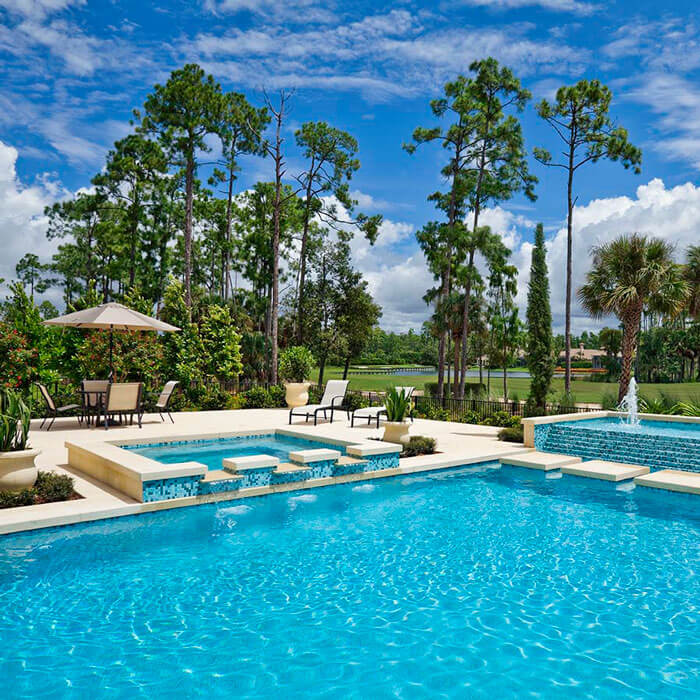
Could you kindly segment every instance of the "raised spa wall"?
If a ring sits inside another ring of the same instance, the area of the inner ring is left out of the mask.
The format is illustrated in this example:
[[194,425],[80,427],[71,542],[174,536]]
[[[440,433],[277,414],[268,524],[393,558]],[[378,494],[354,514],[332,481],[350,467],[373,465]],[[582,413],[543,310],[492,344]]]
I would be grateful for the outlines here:
[[[581,435],[582,431],[555,429],[556,424],[564,422],[568,423],[603,418],[625,418],[628,414],[614,411],[599,411],[588,413],[570,414],[522,419],[525,446],[534,447],[537,451],[577,456],[583,459],[601,459],[616,462],[644,465],[654,469],[671,468],[700,473],[700,441],[646,433],[633,434],[602,430],[586,431],[585,440]],[[700,418],[694,417],[652,414],[644,414],[642,419],[671,423],[700,424]]]
[[[339,450],[327,449],[307,449],[290,453],[290,463],[280,464],[280,459],[267,455],[222,460],[222,470],[207,470],[206,466],[195,461],[170,465],[162,464],[132,451],[121,449],[121,445],[132,444],[136,441],[119,443],[66,442],[69,464],[137,500],[146,503],[270,486],[323,479],[330,477],[395,468],[399,466],[400,446],[376,441],[355,444],[342,443],[348,456],[343,456]],[[234,437],[251,434],[237,433],[210,437]]]

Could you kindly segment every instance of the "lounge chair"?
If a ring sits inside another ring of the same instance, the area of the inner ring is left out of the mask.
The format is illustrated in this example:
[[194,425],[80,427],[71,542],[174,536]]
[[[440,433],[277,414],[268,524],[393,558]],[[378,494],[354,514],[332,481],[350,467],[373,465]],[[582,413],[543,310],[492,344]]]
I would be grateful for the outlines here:
[[322,412],[325,420],[327,417],[327,412],[330,411],[330,422],[333,423],[334,410],[346,410],[341,408],[347,389],[349,382],[348,380],[330,380],[327,384],[322,398],[320,404],[312,404],[290,409],[289,420],[291,426],[293,416],[304,416],[307,422],[312,416],[314,420],[314,425],[317,425],[318,414]]
[[91,424],[93,415],[96,421],[101,412],[109,381],[107,380],[83,380],[81,383],[81,394],[82,412],[89,426]]
[[[51,419],[47,427],[47,433],[51,429],[57,417],[74,410],[82,407],[78,404],[70,404],[57,407],[53,399],[45,385],[41,383],[36,383],[42,396],[46,405],[46,413],[40,427],[41,430],[48,419]],[[79,414],[78,419],[79,423],[82,423],[83,414]]]
[[130,383],[109,383],[106,392],[103,411],[103,420],[105,429],[107,431],[111,417],[118,415],[120,422],[128,416],[130,417],[130,423],[132,424],[135,415],[140,429],[141,427],[143,413],[142,406],[142,402],[143,384],[138,382]]
[[173,424],[174,421],[168,406],[175,389],[179,383],[178,381],[168,381],[165,385],[155,405],[155,407],[158,411],[162,420],[164,421],[163,411],[167,414]]
[[[356,409],[352,414],[351,421],[351,427],[354,427],[354,423],[355,419],[367,419],[367,425],[370,425],[373,420],[376,420],[376,427],[379,428],[380,418],[387,413],[385,405],[380,406],[373,406]],[[401,391],[408,396],[409,400],[412,396],[415,389],[416,388],[407,386],[405,387],[396,387],[396,391]],[[410,417],[413,422],[413,416],[411,412]]]

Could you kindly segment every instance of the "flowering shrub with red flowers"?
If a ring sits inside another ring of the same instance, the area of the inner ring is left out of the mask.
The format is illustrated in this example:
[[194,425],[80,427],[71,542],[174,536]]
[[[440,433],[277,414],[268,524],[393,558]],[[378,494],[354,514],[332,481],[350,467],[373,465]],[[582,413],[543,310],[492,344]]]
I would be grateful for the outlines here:
[[37,377],[38,351],[31,347],[26,337],[10,325],[4,322],[0,322],[0,387],[15,389],[26,391],[32,382]]

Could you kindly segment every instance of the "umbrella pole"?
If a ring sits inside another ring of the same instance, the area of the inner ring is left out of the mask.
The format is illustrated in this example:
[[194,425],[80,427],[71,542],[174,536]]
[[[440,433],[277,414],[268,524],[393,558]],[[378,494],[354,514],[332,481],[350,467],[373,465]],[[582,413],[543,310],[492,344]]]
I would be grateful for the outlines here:
[[109,379],[110,384],[113,380],[114,373],[113,368],[113,326],[110,325],[110,338],[109,357],[110,371],[108,379]]

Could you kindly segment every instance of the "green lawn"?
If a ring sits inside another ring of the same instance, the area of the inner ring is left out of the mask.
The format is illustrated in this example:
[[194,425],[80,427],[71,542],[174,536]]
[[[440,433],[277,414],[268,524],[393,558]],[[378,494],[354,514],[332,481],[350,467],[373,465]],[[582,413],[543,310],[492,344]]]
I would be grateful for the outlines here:
[[[353,390],[376,391],[383,391],[390,387],[398,385],[408,385],[415,386],[417,390],[423,390],[425,382],[437,382],[437,375],[413,376],[406,376],[351,374],[349,388]],[[700,399],[700,383],[658,384],[639,384],[639,394],[649,398],[654,398],[664,394],[676,400]],[[600,403],[605,394],[612,394],[616,397],[618,388],[616,383],[604,383],[575,379],[572,385],[574,398],[577,402]],[[520,399],[525,399],[528,393],[530,380],[526,378],[508,378],[509,395],[517,394]],[[343,367],[326,367],[324,381],[342,378]],[[491,393],[495,396],[502,396],[502,377],[491,377]],[[552,385],[554,396],[560,396],[564,389],[563,379],[554,379]],[[315,382],[318,378],[318,370],[314,370],[312,378]],[[475,378],[469,380],[474,382]]]

